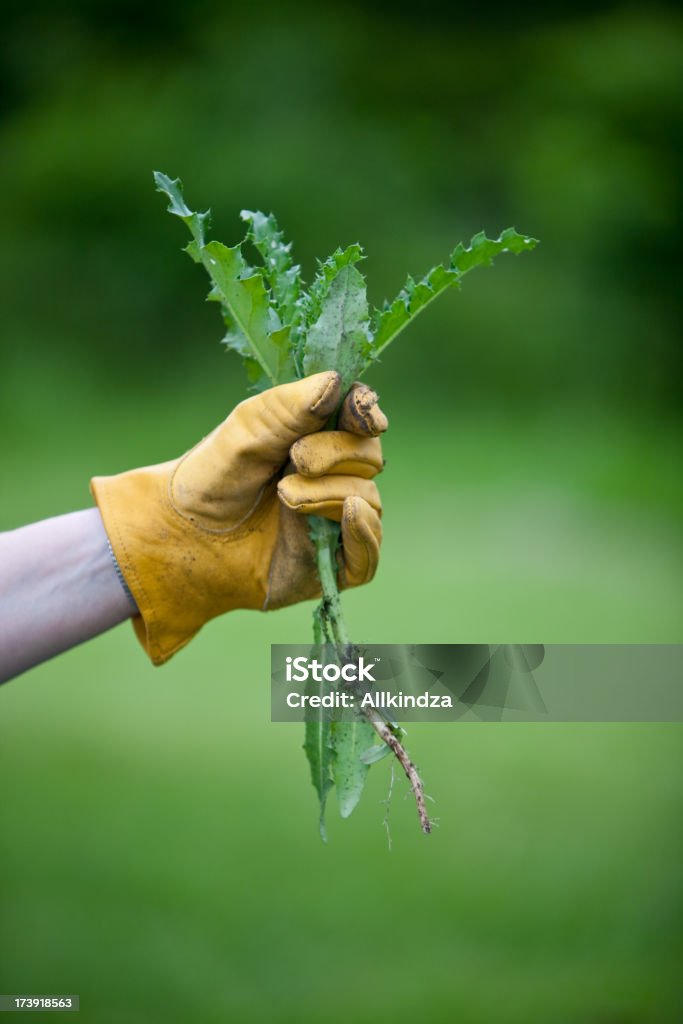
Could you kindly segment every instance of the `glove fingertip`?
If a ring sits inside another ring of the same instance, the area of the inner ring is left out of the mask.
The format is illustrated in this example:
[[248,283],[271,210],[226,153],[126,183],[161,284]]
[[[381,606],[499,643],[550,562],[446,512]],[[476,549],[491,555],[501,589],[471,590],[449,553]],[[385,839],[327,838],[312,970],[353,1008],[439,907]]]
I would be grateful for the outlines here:
[[[364,499],[358,496],[350,496],[344,500],[342,519],[342,535],[344,554],[344,566],[347,585],[356,586],[370,582],[374,576],[378,567],[381,538],[381,527],[378,515]],[[372,521],[376,521],[377,533],[372,526]]]
[[388,419],[378,404],[378,395],[364,383],[356,382],[352,387],[344,400],[339,418],[339,424],[340,428],[355,434],[374,437],[381,435],[388,427]]
[[328,419],[335,409],[339,401],[341,385],[341,375],[336,371],[327,371],[314,376],[320,378],[321,388],[310,407],[310,411],[323,420]]

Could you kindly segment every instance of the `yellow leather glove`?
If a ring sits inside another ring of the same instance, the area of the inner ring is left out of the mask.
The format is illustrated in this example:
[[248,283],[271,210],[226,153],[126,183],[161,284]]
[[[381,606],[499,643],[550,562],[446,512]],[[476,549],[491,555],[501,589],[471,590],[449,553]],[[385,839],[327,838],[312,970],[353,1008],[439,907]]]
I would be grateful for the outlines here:
[[136,633],[154,664],[162,664],[191,639],[207,620],[232,609],[275,609],[321,594],[306,514],[316,514],[341,522],[340,588],[368,583],[377,568],[381,538],[381,502],[373,478],[384,466],[378,436],[388,426],[373,391],[357,383],[344,399],[337,430],[320,432],[341,400],[339,374],[326,372],[268,390],[239,404],[222,424],[184,456],[174,461],[90,481],[117,562],[140,611],[133,621]]

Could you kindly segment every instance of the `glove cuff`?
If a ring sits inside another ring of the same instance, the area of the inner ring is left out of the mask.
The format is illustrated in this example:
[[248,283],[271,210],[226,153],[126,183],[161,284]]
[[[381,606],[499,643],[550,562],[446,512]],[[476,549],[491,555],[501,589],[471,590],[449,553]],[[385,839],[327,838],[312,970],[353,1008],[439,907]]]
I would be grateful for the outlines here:
[[114,555],[139,612],[132,620],[136,635],[153,663],[160,666],[188,643],[207,621],[222,613],[239,608],[263,608],[266,599],[268,570],[248,541],[258,535],[258,525],[242,530],[212,532],[176,511],[169,498],[169,482],[178,461],[174,461],[109,477],[94,477],[90,483],[91,492],[98,506]]
[[174,463],[107,477],[94,477],[90,483],[90,489],[99,509],[113,553],[125,582],[135,601],[139,614],[133,617],[132,623],[138,638],[154,665],[162,664],[189,642],[207,619],[196,611],[196,602],[190,599],[183,600],[183,594],[188,588],[176,555],[187,546],[181,540],[183,522],[166,510],[169,473]]

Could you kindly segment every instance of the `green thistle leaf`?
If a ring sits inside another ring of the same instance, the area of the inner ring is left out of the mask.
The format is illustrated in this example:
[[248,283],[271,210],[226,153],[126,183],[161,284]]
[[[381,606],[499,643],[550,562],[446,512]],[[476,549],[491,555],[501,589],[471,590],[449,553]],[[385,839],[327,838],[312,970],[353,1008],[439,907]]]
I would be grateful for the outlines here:
[[371,339],[368,328],[369,317],[365,281],[353,263],[349,262],[334,271],[334,276],[330,277],[316,302],[319,315],[309,328],[303,345],[302,360],[303,370],[306,375],[327,370],[337,370],[342,378],[342,393],[346,392],[352,383],[367,365],[371,354]]
[[266,215],[259,211],[242,210],[241,217],[249,226],[247,238],[254,244],[263,259],[265,276],[270,286],[277,311],[283,324],[290,325],[298,321],[302,314],[299,302],[301,294],[301,275],[299,266],[293,264],[291,253],[292,244],[284,242],[282,233],[273,214]]
[[335,753],[335,781],[339,811],[342,818],[348,818],[361,798],[370,765],[361,761],[361,757],[376,736],[372,727],[367,721],[359,719],[352,722],[332,723],[332,737]]
[[319,265],[316,275],[307,295],[304,299],[305,309],[305,326],[310,327],[319,317],[322,310],[322,305],[332,283],[343,268],[354,264],[365,259],[362,247],[355,243],[344,250],[339,248],[326,260]]
[[514,228],[508,228],[495,240],[488,239],[483,232],[474,236],[466,249],[461,243],[454,249],[448,267],[441,265],[435,267],[417,283],[410,276],[404,287],[394,301],[386,305],[384,309],[375,311],[372,324],[373,341],[372,356],[377,357],[415,317],[440,294],[450,287],[459,287],[463,276],[477,266],[491,266],[495,255],[511,252],[516,254],[533,249],[538,240],[518,234]]
[[170,200],[168,210],[183,219],[194,237],[186,250],[195,262],[201,262],[207,271],[212,282],[209,300],[220,302],[228,330],[224,340],[227,346],[242,355],[252,388],[260,390],[294,379],[296,375],[288,328],[284,328],[272,304],[264,272],[250,267],[243,258],[240,245],[230,248],[217,241],[205,242],[205,233],[209,223],[209,213],[195,214],[185,203],[180,179],[173,180],[156,171],[154,177],[158,190],[167,195]]

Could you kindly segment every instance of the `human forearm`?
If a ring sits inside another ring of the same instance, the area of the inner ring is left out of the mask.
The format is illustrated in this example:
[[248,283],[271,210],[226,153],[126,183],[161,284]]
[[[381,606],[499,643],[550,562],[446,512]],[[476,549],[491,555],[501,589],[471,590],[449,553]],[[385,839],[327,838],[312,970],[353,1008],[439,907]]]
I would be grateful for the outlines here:
[[0,681],[4,681],[37,664],[118,624],[136,613],[135,605],[125,592],[116,574],[99,512],[93,508],[46,520],[12,531],[0,534]]

